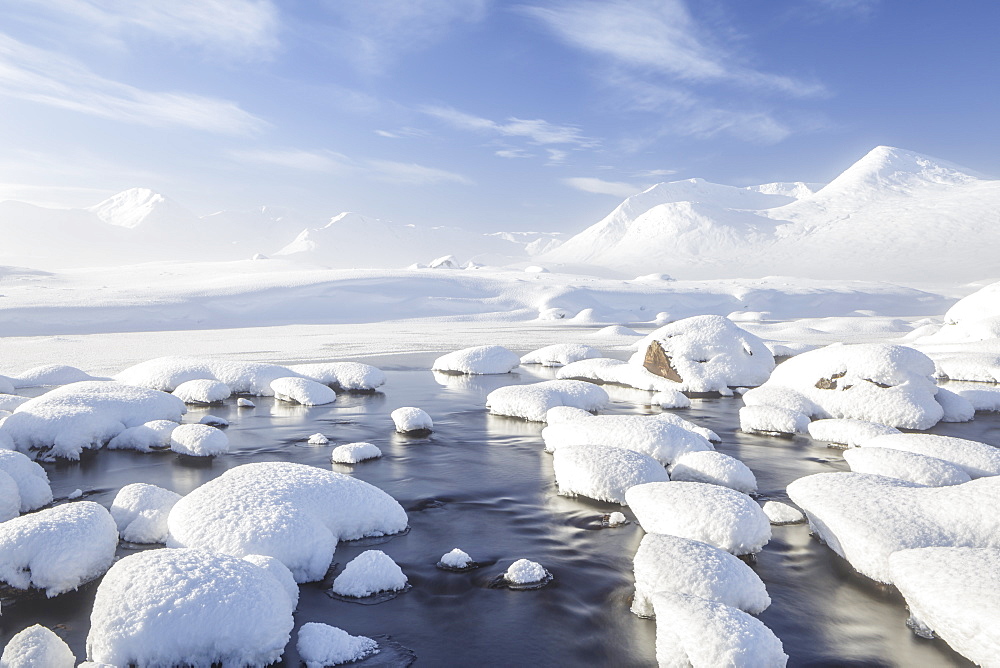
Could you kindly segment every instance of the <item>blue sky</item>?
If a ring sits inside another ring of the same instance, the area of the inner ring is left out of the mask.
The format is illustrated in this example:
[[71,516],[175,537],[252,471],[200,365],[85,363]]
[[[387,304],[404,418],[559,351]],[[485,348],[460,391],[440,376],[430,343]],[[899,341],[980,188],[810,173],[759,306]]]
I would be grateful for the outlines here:
[[483,230],[577,230],[597,220],[628,194],[658,181],[697,177],[737,186],[781,180],[827,181],[876,144],[898,145],[1000,177],[1000,46],[995,34],[1000,8],[991,2],[948,3],[859,0],[542,1],[434,0],[21,0],[0,10],[0,198],[70,206],[88,205],[132,185],[153,188],[198,213],[271,204],[325,217],[347,209],[403,223],[456,225]]

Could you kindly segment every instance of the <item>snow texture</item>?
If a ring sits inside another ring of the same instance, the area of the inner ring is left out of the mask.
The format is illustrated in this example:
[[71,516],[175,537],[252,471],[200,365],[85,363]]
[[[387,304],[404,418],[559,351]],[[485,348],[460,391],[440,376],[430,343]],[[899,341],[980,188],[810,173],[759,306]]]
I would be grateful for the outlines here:
[[308,622],[299,629],[296,647],[307,668],[322,668],[360,660],[378,652],[378,644],[370,638],[362,636],[352,636],[340,628],[317,622]]
[[504,579],[509,583],[516,585],[525,585],[540,582],[548,576],[546,569],[538,563],[527,559],[522,558],[517,560],[510,565],[504,574]]
[[22,630],[11,638],[0,657],[0,668],[74,668],[76,664],[76,657],[66,643],[47,627],[36,624]]
[[602,445],[575,445],[560,447],[554,451],[553,466],[560,494],[568,496],[583,496],[602,501],[625,504],[625,491],[634,485],[652,482],[662,482],[671,480],[662,464],[650,456],[622,448]]
[[273,380],[270,384],[271,391],[277,400],[309,406],[324,405],[334,403],[337,397],[335,391],[328,386],[314,380],[298,377],[284,377]]
[[939,387],[936,397],[944,412],[941,421],[944,422],[966,422],[974,419],[976,409],[972,402],[966,397],[947,389]]
[[455,548],[442,556],[440,560],[440,563],[453,568],[460,569],[465,568],[471,564],[472,562],[470,555],[458,548]]
[[18,589],[24,590],[32,587],[45,590],[49,598],[72,590],[102,575],[112,564],[118,544],[118,530],[109,512],[98,504],[88,501],[77,501],[14,518],[0,524],[0,580]]
[[168,519],[170,534],[168,545],[172,547],[198,547],[236,556],[259,554],[275,557],[290,569],[298,582],[320,580],[329,568],[338,541],[398,533],[406,528],[407,517],[401,506],[382,490],[355,478],[305,465],[280,462],[263,462],[239,466],[195,489],[175,505]]
[[746,433],[783,434],[806,433],[810,421],[808,415],[786,408],[776,406],[752,405],[743,407],[739,410],[740,430]]
[[53,498],[47,474],[41,466],[22,453],[0,449],[0,470],[8,475],[16,485],[16,489],[20,500],[19,512],[27,512],[35,510],[50,503]]
[[195,668],[208,668],[217,662],[227,667],[268,665],[281,657],[293,627],[294,602],[288,596],[282,583],[267,570],[243,559],[197,549],[158,549],[131,554],[117,562],[106,575],[97,590],[87,642],[87,652],[89,660],[116,665],[166,666],[183,665]]
[[757,481],[752,471],[741,461],[728,455],[714,451],[695,451],[682,454],[669,467],[670,480],[708,483],[727,487],[746,494],[757,492]]
[[176,427],[171,433],[171,439],[170,446],[171,450],[179,454],[200,457],[210,457],[227,453],[229,449],[229,440],[225,433],[217,428],[201,424],[184,424]]
[[749,566],[737,557],[725,551],[703,542],[665,534],[648,533],[644,536],[634,557],[635,593],[631,612],[643,617],[655,616],[651,600],[654,595],[660,592],[685,594],[728,605],[752,614],[758,614],[768,607],[771,602],[763,582]]
[[78,459],[83,449],[100,447],[127,428],[140,425],[151,420],[165,419],[179,422],[186,409],[184,403],[176,397],[162,392],[106,381],[85,381],[59,387],[20,405],[0,426],[0,430],[11,436],[18,450],[24,452],[34,449],[51,449],[51,455],[74,460]]
[[218,381],[205,379],[197,379],[184,382],[177,386],[172,393],[187,404],[211,404],[220,403],[231,396],[231,392],[228,386]]
[[657,393],[657,403],[664,407],[677,408],[685,408],[690,406],[690,401],[681,391],[681,386],[677,383],[652,373],[641,366],[615,359],[603,358],[595,358],[574,362],[559,369],[557,379],[582,379],[602,383],[609,383]]
[[429,431],[433,429],[433,421],[429,415],[422,409],[414,407],[401,407],[393,411],[390,415],[394,423],[396,431],[400,433],[404,433],[424,431]]
[[340,445],[334,448],[331,454],[331,462],[345,464],[353,464],[371,459],[380,458],[382,454],[381,450],[373,444],[368,442],[357,442]]
[[262,396],[273,396],[270,383],[276,379],[295,375],[287,367],[266,363],[179,357],[162,357],[146,361],[123,370],[115,377],[119,382],[167,392],[171,392],[184,382],[201,379],[219,381],[228,386],[232,393]]
[[901,430],[886,425],[853,419],[845,419],[829,418],[810,422],[808,426],[808,433],[812,439],[845,446],[849,448],[857,447],[866,441],[879,436],[890,434],[898,434]]
[[12,383],[15,389],[34,387],[55,386],[90,380],[106,380],[102,378],[97,378],[75,367],[56,364],[50,364],[33,368],[11,378]]
[[315,433],[310,435],[306,442],[310,445],[325,445],[329,444],[329,440],[324,434],[320,433]]
[[771,537],[770,523],[760,506],[746,495],[728,488],[703,483],[673,481],[644,484],[632,487],[626,493],[626,500],[643,529],[649,533],[662,533],[702,541],[738,555],[758,552]]
[[154,485],[143,483],[132,483],[121,488],[112,502],[110,513],[116,524],[121,538],[126,541],[145,544],[165,542],[168,534],[167,519],[172,508],[181,496],[174,492]]
[[20,514],[21,499],[17,484],[11,476],[4,472],[0,471],[0,523],[16,517]]
[[787,504],[776,501],[766,501],[763,506],[763,510],[770,520],[771,524],[776,525],[792,524],[805,521],[805,515],[796,508]]
[[1000,548],[1000,519],[995,511],[1000,499],[1000,477],[987,477],[962,484],[942,487],[924,487],[899,479],[854,472],[812,474],[793,482],[787,486],[788,496],[806,513],[812,529],[829,547],[849,561],[857,571],[879,582],[892,583],[888,562],[889,555],[899,550],[924,547],[985,547]]
[[903,450],[866,445],[865,447],[844,451],[844,458],[854,472],[872,474],[895,478],[930,487],[953,485],[969,482],[971,478],[965,470],[954,464],[937,458]]
[[559,367],[582,360],[602,357],[601,352],[595,348],[581,344],[553,344],[530,352],[520,358],[520,365],[539,364],[545,367]]
[[29,397],[12,394],[0,394],[0,410],[11,412],[17,408],[17,407],[30,399]]
[[405,588],[408,582],[407,578],[400,568],[390,557],[380,550],[367,550],[351,560],[333,582],[332,591],[340,595],[360,598],[386,591],[399,591]]
[[591,383],[571,380],[551,380],[532,384],[504,386],[493,391],[486,397],[486,406],[493,414],[509,416],[536,422],[544,422],[547,410],[559,406],[565,406],[577,408],[587,411],[596,411],[605,407],[610,400],[606,392],[601,388]]
[[949,462],[961,468],[972,478],[1000,475],[1000,449],[981,442],[958,438],[931,434],[923,434],[905,433],[880,436],[864,442],[861,447],[872,447],[896,449],[936,458]]
[[145,452],[161,449],[170,448],[171,434],[179,423],[168,420],[153,420],[140,425],[125,429],[109,441],[107,445],[108,449],[124,449]]
[[370,365],[357,362],[328,362],[291,365],[287,367],[294,373],[343,391],[373,391],[386,383],[386,375],[382,370]]
[[664,464],[671,464],[681,455],[688,452],[713,450],[713,446],[704,435],[677,423],[667,414],[651,416],[593,416],[550,424],[541,431],[547,452],[555,452],[566,446],[587,445],[602,445],[625,449],[647,455]]
[[487,345],[467,348],[449,353],[436,359],[432,365],[432,370],[446,372],[475,375],[504,374],[510,372],[520,365],[520,357],[506,348],[496,345]]

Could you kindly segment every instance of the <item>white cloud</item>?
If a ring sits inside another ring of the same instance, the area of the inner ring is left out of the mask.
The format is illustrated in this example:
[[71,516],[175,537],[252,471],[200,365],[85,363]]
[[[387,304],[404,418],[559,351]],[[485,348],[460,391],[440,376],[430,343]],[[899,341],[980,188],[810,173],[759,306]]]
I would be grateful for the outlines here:
[[579,127],[567,125],[556,125],[541,119],[526,120],[512,117],[503,122],[498,122],[459,111],[450,107],[432,106],[425,106],[420,111],[459,129],[495,134],[502,136],[523,138],[536,145],[557,144],[565,144],[589,147],[596,145],[595,141],[582,135]]
[[293,149],[278,150],[238,150],[230,151],[229,156],[237,161],[259,165],[280,167],[305,171],[332,172],[348,168],[349,162],[345,156],[327,151],[309,151]]
[[551,165],[558,165],[564,163],[569,154],[568,152],[560,149],[547,148],[546,150],[548,154],[548,159],[546,164]]
[[639,186],[623,182],[614,182],[592,177],[574,177],[562,179],[563,183],[575,189],[590,193],[610,195],[620,198],[626,198],[644,190],[645,186]]
[[160,127],[177,126],[224,134],[248,134],[265,127],[264,121],[240,108],[236,103],[221,99],[176,92],[153,92],[101,77],[76,61],[52,52],[30,46],[0,33],[0,94],[117,121]]
[[502,158],[511,159],[520,159],[533,157],[533,155],[522,149],[503,149],[495,151],[495,155]]
[[366,163],[376,179],[385,181],[413,185],[429,185],[441,183],[456,183],[464,185],[472,185],[472,181],[466,177],[456,173],[412,163],[405,163],[381,160],[371,160]]
[[678,170],[670,169],[657,169],[653,170],[648,170],[637,172],[633,175],[637,178],[657,178],[674,175],[678,173]]

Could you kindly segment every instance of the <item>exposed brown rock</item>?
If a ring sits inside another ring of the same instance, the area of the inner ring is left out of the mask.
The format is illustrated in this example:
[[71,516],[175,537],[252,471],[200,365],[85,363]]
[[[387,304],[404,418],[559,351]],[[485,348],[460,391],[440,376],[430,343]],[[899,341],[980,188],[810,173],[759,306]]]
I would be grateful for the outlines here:
[[653,340],[648,347],[645,356],[643,366],[646,370],[656,375],[681,384],[683,380],[672,364],[670,358],[664,350],[659,341]]

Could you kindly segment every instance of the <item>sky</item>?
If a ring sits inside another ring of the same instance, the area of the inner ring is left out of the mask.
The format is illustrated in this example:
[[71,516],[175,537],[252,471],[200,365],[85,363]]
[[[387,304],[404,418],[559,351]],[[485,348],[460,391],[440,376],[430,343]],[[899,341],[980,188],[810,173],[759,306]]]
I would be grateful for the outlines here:
[[657,182],[697,177],[736,186],[778,181],[827,182],[876,145],[893,145],[948,160],[1000,178],[1000,41],[996,37],[1000,5],[990,2],[910,2],[881,0],[196,0],[22,0],[0,7],[0,197],[59,207],[89,206],[126,187],[149,187],[198,214],[268,205],[323,218],[348,210],[409,225],[450,225],[485,231],[578,231],[600,219],[625,197]]

